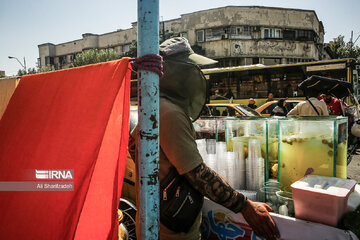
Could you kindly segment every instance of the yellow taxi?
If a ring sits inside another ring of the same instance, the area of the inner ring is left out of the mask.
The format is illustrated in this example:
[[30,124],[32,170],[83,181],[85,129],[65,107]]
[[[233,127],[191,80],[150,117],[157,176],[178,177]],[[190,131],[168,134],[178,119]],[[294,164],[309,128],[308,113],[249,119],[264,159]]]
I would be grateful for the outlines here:
[[213,103],[209,104],[206,104],[200,116],[201,117],[206,117],[227,116],[233,116],[237,117],[246,116],[261,116],[261,114],[260,114],[253,109],[245,105],[240,104],[226,103]]
[[[273,100],[275,101],[271,101],[267,102],[259,107],[255,109],[255,111],[263,116],[270,116],[270,115],[272,111],[277,105],[277,100]],[[299,103],[303,101],[304,100],[286,100],[286,103],[285,108],[286,108],[288,112],[293,108]]]

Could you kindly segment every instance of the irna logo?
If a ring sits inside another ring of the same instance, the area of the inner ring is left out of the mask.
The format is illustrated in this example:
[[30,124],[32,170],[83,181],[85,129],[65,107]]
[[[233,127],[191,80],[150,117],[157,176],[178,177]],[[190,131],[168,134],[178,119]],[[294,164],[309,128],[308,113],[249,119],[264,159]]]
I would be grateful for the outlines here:
[[52,180],[50,179],[57,180],[73,180],[74,178],[74,171],[72,170],[37,170],[36,168],[35,173],[36,180],[37,179],[43,179]]

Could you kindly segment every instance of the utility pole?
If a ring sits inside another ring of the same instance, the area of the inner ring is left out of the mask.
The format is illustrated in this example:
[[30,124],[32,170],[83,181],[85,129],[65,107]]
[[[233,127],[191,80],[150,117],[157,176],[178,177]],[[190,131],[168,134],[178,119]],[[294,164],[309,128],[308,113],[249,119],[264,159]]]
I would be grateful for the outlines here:
[[9,59],[16,59],[20,65],[24,68],[25,74],[27,73],[26,66],[26,61],[24,56],[24,64],[21,63],[18,58],[12,56],[8,56]]

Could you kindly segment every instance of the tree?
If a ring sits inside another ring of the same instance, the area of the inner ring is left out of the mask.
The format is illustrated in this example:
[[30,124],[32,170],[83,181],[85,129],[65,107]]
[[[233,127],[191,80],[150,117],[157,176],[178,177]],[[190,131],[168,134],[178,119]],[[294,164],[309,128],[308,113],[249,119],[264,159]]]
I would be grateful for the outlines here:
[[26,71],[23,69],[19,69],[17,75],[18,76],[26,75]]
[[91,50],[81,52],[80,54],[77,54],[74,60],[73,65],[74,67],[103,62],[114,60],[121,58],[121,56],[112,49],[109,49],[98,51],[98,49],[89,49]]
[[[29,74],[35,74],[39,72],[45,72],[43,71],[39,71],[42,69],[28,68],[28,70],[26,71],[23,69],[19,69],[17,75],[18,76],[26,75]],[[55,70],[54,68],[53,70]]]
[[44,66],[40,67],[42,68],[38,68],[37,72],[40,73],[52,71],[55,71],[55,67],[52,65],[46,65]]
[[130,47],[128,52],[125,53],[125,56],[128,57],[136,58],[137,56],[137,41],[133,41]]
[[360,49],[358,45],[354,46],[354,42],[353,44],[352,41],[350,41],[346,43],[344,40],[344,36],[340,35],[338,37],[333,39],[333,41],[330,41],[328,45],[333,56],[333,58],[354,58],[356,59],[360,57]]

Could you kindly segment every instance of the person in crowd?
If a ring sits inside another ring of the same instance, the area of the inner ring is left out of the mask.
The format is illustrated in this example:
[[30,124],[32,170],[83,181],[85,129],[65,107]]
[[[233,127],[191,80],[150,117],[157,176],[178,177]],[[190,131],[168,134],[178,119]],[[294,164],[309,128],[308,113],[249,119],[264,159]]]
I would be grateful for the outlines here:
[[342,105],[341,104],[340,100],[334,97],[329,94],[324,94],[322,99],[321,101],[325,102],[329,112],[329,115],[337,115],[335,116],[343,115]]
[[[160,115],[159,119],[160,123],[159,134],[160,143],[159,160],[159,174],[160,184],[166,178],[170,170],[175,168],[179,175],[182,175],[187,182],[202,195],[223,206],[238,214],[242,214],[257,236],[263,236],[269,240],[273,240],[280,237],[280,233],[268,212],[272,210],[266,203],[253,202],[234,189],[222,178],[205,164],[197,148],[194,128],[192,122],[196,120],[206,101],[206,80],[198,67],[216,63],[215,61],[194,53],[187,39],[180,37],[165,40],[160,46],[160,52],[164,60],[163,64],[164,74],[159,80],[160,92]],[[165,226],[163,220],[160,221],[160,239],[200,239],[201,207],[195,217],[186,221],[195,221],[187,232],[179,232],[172,230]],[[138,144],[136,139],[141,137],[137,126],[132,133],[129,142],[129,151],[138,166],[137,155]],[[162,208],[160,203],[160,214]],[[137,196],[137,205],[139,200]]]
[[296,105],[292,110],[291,109],[287,115],[288,116],[294,115],[307,116],[328,116],[329,114],[325,103],[319,100],[318,99],[318,91],[314,90],[308,90],[304,92],[306,96],[306,101],[301,102]]
[[255,100],[252,98],[250,98],[247,106],[253,109],[256,109],[257,107],[257,105],[255,105]]
[[288,112],[285,106],[286,106],[286,99],[281,99],[277,102],[277,106],[273,109],[271,114],[269,115],[272,116],[286,116]]
[[273,97],[273,93],[270,92],[268,95],[268,97],[266,101],[266,102],[273,101],[274,101]]

